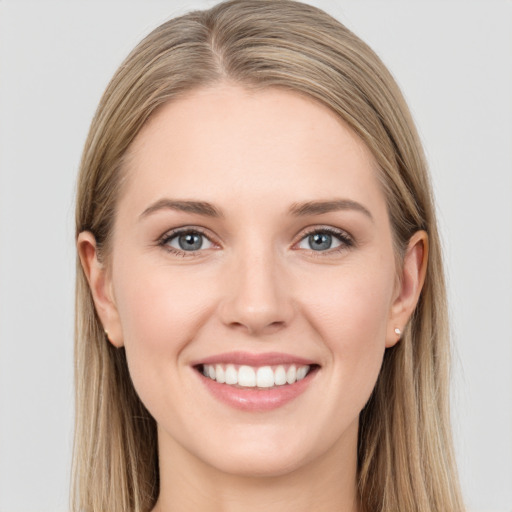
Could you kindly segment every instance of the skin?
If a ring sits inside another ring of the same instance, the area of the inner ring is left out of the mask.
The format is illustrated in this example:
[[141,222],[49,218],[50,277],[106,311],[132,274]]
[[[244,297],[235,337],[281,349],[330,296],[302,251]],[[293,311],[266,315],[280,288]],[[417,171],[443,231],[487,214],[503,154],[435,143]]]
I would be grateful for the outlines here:
[[[417,232],[411,239],[398,277],[385,198],[377,179],[377,168],[371,153],[356,135],[327,108],[297,93],[275,89],[254,92],[226,83],[196,91],[163,107],[144,127],[129,149],[128,179],[120,197],[110,253],[106,263],[98,262],[94,237],[86,231],[79,236],[78,249],[103,324],[114,346],[124,346],[135,389],[158,424],[161,492],[155,511],[203,510],[208,511],[358,511],[356,487],[357,436],[359,415],[375,385],[385,349],[400,341],[394,328],[404,328],[416,304],[425,275],[427,240],[425,232]],[[275,351],[311,359],[320,366],[304,393],[278,409],[262,412],[240,411],[213,398],[190,363],[206,357],[235,350],[256,353]],[[185,226],[200,228],[207,236],[200,251],[178,254],[169,251],[169,244],[179,248],[177,237],[163,245],[159,242],[166,233]],[[164,207],[143,215],[149,206],[162,199],[207,201],[223,213],[219,218]],[[297,202],[349,200],[367,209],[351,208],[297,216],[288,211]],[[335,229],[350,237],[350,245],[334,236],[332,249],[314,251],[308,237],[311,230]]]

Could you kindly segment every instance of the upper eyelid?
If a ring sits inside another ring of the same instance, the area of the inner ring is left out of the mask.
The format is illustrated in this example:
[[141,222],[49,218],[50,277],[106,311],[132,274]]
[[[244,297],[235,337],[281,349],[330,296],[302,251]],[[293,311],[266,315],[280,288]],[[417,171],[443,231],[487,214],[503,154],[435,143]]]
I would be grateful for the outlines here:
[[303,228],[302,232],[304,232],[308,234],[312,232],[319,232],[326,231],[349,235],[349,234],[346,230],[332,226],[328,225],[312,225],[314,226],[309,226],[305,228]]
[[339,235],[343,237],[347,238],[354,242],[354,237],[347,231],[343,229],[331,226],[325,225],[318,226],[312,226],[305,228],[299,233],[298,238],[298,242],[307,236],[308,236],[314,233],[326,232],[330,234]]
[[181,234],[186,233],[197,233],[202,235],[209,239],[212,243],[216,243],[212,236],[205,229],[198,226],[183,226],[181,227],[175,228],[168,230],[158,237],[158,241],[163,241],[171,239]]

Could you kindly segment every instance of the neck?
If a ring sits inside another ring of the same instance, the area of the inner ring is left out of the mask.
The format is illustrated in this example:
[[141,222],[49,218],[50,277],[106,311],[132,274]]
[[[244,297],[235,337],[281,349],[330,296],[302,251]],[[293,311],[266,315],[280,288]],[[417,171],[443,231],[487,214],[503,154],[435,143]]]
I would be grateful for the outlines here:
[[280,475],[264,476],[228,474],[207,464],[185,451],[183,447],[174,445],[171,451],[165,450],[160,443],[160,494],[153,512],[187,512],[191,510],[200,510],[204,512],[264,512],[310,512],[315,509],[324,512],[359,512],[356,475],[357,467],[357,443],[350,443],[351,449],[348,454],[346,449],[331,449],[328,453],[297,469]]

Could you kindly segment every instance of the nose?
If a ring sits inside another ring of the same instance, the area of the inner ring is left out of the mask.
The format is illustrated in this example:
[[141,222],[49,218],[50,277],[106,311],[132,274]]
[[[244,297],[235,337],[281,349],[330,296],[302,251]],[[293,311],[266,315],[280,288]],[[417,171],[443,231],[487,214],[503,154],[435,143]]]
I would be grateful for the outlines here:
[[229,266],[225,285],[225,294],[219,309],[221,320],[226,326],[244,331],[252,336],[270,334],[280,330],[289,324],[294,314],[294,310],[290,284],[287,279],[283,266],[278,264],[277,258],[270,251],[248,251],[236,257]]

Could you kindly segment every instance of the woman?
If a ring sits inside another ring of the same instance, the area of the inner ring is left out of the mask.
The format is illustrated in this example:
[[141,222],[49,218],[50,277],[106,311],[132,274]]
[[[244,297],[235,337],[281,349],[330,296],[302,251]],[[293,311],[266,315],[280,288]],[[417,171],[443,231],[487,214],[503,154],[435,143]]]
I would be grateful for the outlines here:
[[346,28],[318,9],[291,1],[242,0],[228,2],[166,22],[144,39],[121,66],[106,90],[86,141],[78,187],[76,228],[78,251],[76,354],[77,408],[75,447],[75,509],[87,511],[274,510],[421,511],[462,510],[448,422],[448,333],[441,256],[426,165],[411,117],[395,82],[375,54]]

